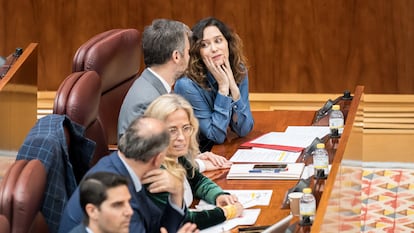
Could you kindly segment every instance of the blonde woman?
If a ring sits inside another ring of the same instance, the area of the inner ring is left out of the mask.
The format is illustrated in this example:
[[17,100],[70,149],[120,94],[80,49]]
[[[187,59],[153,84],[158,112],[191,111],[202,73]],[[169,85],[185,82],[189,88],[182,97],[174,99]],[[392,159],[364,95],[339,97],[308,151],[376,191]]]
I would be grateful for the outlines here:
[[163,162],[164,173],[157,171],[151,171],[144,176],[143,183],[148,185],[147,189],[151,194],[148,196],[163,209],[168,200],[168,193],[166,193],[161,181],[158,186],[152,182],[165,175],[166,170],[170,174],[177,177],[187,177],[184,180],[184,201],[187,206],[191,205],[194,197],[201,199],[211,204],[215,204],[217,207],[211,210],[195,211],[189,211],[186,217],[186,221],[195,223],[200,230],[217,224],[229,219],[240,216],[243,210],[243,206],[238,202],[236,197],[225,192],[214,182],[200,173],[195,164],[194,160],[200,152],[197,140],[198,126],[198,121],[194,114],[191,104],[181,96],[174,94],[167,94],[159,97],[150,104],[144,115],[150,117],[156,118],[164,121],[170,133],[171,138],[164,164]]

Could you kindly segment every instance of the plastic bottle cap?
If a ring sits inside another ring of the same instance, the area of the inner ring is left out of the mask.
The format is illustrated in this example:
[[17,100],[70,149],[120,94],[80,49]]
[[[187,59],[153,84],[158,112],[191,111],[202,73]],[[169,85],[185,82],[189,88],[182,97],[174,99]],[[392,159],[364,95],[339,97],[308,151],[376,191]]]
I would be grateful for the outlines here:
[[304,188],[303,191],[303,193],[308,194],[310,194],[312,192],[311,188]]
[[320,149],[325,148],[325,144],[323,143],[318,143],[316,146],[317,149]]
[[332,110],[339,110],[340,108],[340,106],[338,105],[333,105],[332,108]]

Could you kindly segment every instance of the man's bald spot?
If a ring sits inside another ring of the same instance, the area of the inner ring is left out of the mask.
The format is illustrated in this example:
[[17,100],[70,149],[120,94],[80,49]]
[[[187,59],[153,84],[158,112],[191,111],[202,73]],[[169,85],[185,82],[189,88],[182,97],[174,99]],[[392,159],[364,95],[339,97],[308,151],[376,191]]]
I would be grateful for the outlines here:
[[140,129],[139,134],[137,134],[141,137],[147,137],[160,134],[164,131],[166,130],[166,126],[164,122],[160,120],[154,118],[148,117],[142,117],[138,122],[138,126]]

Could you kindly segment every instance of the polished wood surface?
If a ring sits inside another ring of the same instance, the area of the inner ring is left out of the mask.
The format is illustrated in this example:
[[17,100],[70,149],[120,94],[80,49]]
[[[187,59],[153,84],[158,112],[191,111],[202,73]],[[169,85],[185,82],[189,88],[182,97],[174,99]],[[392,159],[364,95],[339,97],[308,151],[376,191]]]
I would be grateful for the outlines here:
[[[312,233],[327,232],[351,232],[341,228],[341,224],[347,220],[347,224],[360,225],[360,205],[361,207],[360,193],[362,182],[362,145],[363,141],[362,138],[363,126],[361,122],[363,114],[363,102],[364,86],[357,86],[355,90],[353,99],[350,104],[344,130],[334,156],[328,178],[325,183],[322,195],[318,204],[317,213],[314,223],[311,230]],[[351,197],[345,195],[350,193],[354,195]],[[326,224],[327,220],[333,224]],[[345,221],[344,216],[348,216]],[[355,192],[351,191],[358,190]]]
[[30,43],[23,51],[21,55],[10,68],[4,78],[0,80],[0,108],[2,112],[0,115],[0,150],[2,155],[15,155],[27,134],[37,120],[37,48],[38,48],[36,43]]
[[[230,134],[226,142],[221,145],[215,145],[212,151],[217,154],[225,155],[229,160],[242,143],[256,138],[268,132],[283,131],[290,125],[294,125],[307,126],[312,124],[312,120],[314,115],[314,111],[257,111],[252,113],[255,120],[254,130],[249,135],[243,138],[236,137],[234,134]],[[265,206],[261,207],[261,212],[255,225],[269,225],[281,219],[290,213],[290,209],[281,209],[284,197],[287,190],[295,185],[298,180],[227,180],[226,177],[228,170],[217,170],[219,171],[206,172],[206,175],[212,179],[220,186],[225,189],[272,189],[273,191],[272,197],[269,206]]]
[[173,1],[157,0],[146,1],[142,0],[113,1],[103,0],[5,1],[0,10],[2,30],[0,37],[0,55],[6,56],[17,48],[36,40],[39,44],[39,90],[46,91],[56,90],[65,77],[71,72],[71,63],[75,52],[79,46],[94,35],[112,28],[135,28],[141,31],[156,18],[169,18],[182,21],[191,27],[200,19],[207,16],[214,16],[221,19],[237,31],[243,41],[249,65],[250,92],[265,93],[339,93],[346,89],[351,89],[358,85],[366,85],[366,93],[382,94],[387,93],[414,94],[414,42],[414,0],[375,0],[353,1],[346,0],[324,1],[297,0],[293,1],[275,0],[211,0],[199,1],[177,0]]
[[[243,142],[249,141],[269,132],[279,131],[283,132],[289,125],[308,126],[312,125],[315,113],[314,111],[254,111],[253,116],[255,120],[255,124],[252,132],[247,136],[243,138],[236,137],[234,134],[230,133],[227,140],[224,144],[213,146],[212,152],[223,155],[229,160]],[[226,177],[228,170],[218,170],[204,173],[224,189],[272,189],[273,193],[269,206],[260,206],[261,212],[255,224],[257,226],[273,224],[289,214],[290,210],[281,208],[287,190],[293,187],[298,182],[294,180],[227,180]],[[315,192],[318,202],[323,204],[318,207],[317,216],[321,214],[318,221],[323,221],[331,192],[342,160],[342,155],[346,147],[357,112],[363,90],[363,86],[358,86],[355,91],[354,99],[351,101],[341,101],[342,109],[346,109],[345,115],[347,115],[344,133],[340,139],[326,139],[325,143],[330,157],[330,162],[332,166],[328,181],[320,183],[320,186],[311,186],[318,187],[318,192]],[[307,164],[312,163],[311,157],[306,160]],[[330,190],[326,194],[325,190]],[[232,231],[236,232],[236,228]]]

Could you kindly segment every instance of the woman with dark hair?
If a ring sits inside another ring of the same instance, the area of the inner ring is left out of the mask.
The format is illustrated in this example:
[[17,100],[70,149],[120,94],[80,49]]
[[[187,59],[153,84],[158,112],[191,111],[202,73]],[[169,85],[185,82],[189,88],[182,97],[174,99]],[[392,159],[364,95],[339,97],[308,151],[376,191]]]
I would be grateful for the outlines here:
[[190,58],[188,70],[186,76],[177,80],[174,88],[174,92],[183,96],[192,104],[195,114],[199,121],[200,125],[200,149],[202,152],[210,150],[213,145],[223,143],[226,138],[228,127],[240,137],[246,136],[252,130],[254,122],[251,112],[248,94],[248,79],[246,63],[247,62],[242,49],[242,42],[238,35],[222,22],[216,18],[211,17],[200,20],[192,29],[192,35],[190,43]]

